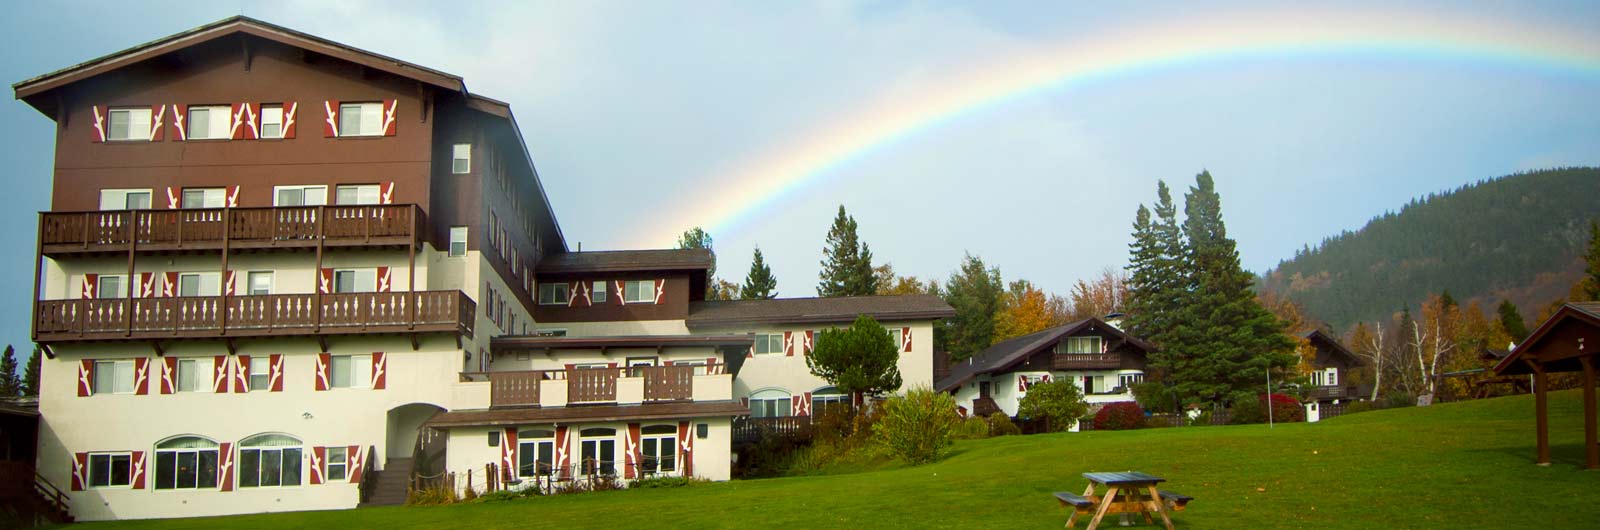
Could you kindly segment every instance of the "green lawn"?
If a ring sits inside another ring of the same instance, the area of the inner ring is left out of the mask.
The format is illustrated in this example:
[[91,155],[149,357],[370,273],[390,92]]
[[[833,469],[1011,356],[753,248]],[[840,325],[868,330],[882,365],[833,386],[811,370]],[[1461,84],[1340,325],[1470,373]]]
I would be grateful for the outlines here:
[[1169,478],[1168,488],[1197,498],[1174,522],[1181,528],[1581,528],[1600,522],[1600,471],[1582,471],[1582,405],[1576,392],[1562,392],[1551,401],[1554,466],[1533,466],[1533,399],[1525,396],[1358,414],[1315,424],[1192,428],[1009,437],[960,443],[952,456],[937,464],[914,468],[894,467],[863,473],[732,482],[684,488],[610,492],[431,508],[388,508],[83,525],[172,530],[192,528],[424,528],[637,527],[666,524],[677,527],[868,528],[1060,528],[1066,516],[1049,492],[1084,488],[1083,471],[1141,470]]

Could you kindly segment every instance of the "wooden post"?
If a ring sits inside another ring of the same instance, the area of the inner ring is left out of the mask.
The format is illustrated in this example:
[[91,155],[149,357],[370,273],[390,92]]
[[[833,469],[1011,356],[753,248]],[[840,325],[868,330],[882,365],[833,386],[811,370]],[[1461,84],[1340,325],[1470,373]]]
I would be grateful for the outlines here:
[[231,228],[233,213],[230,208],[222,208],[223,220],[223,239],[221,249],[221,274],[220,301],[218,309],[218,316],[220,324],[218,334],[226,336],[228,323],[229,290],[233,284],[228,272],[231,235]]
[[407,330],[415,329],[420,299],[415,288],[415,278],[416,251],[418,244],[418,232],[416,220],[417,206],[411,206],[411,238],[408,245],[408,285],[407,292],[409,317]]
[[34,309],[30,326],[32,339],[37,341],[38,335],[37,325],[39,321],[39,315],[42,274],[42,262],[44,258],[42,250],[43,244],[43,227],[45,223],[45,213],[40,213],[38,218],[41,229],[41,235],[36,241],[36,252],[34,256],[33,292],[32,303]]
[[1548,466],[1550,462],[1550,455],[1548,433],[1548,377],[1542,365],[1530,360],[1529,363],[1534,370],[1535,382],[1536,411],[1536,443],[1537,453],[1536,464],[1542,466]]
[[1584,425],[1586,458],[1586,469],[1600,469],[1600,434],[1597,433],[1597,417],[1596,384],[1596,370],[1592,356],[1587,356],[1579,358],[1583,368]]
[[[315,262],[314,302],[313,306],[314,316],[314,332],[319,334],[324,312],[323,299],[323,288],[321,283],[325,242],[324,235],[327,221],[325,205],[318,205],[315,211],[315,236],[317,244]],[[330,291],[332,286],[328,285]]]
[[127,254],[128,268],[127,278],[124,282],[125,288],[124,307],[126,311],[126,324],[125,337],[130,336],[132,332],[134,307],[133,300],[135,298],[137,277],[135,272],[137,232],[135,226],[137,219],[137,211],[130,209],[127,213],[128,241],[128,250]]

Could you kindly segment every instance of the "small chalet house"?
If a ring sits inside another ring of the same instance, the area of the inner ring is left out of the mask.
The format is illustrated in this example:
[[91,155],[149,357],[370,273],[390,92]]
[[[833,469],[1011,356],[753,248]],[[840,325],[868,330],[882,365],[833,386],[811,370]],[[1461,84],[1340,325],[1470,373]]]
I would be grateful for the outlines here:
[[1365,364],[1362,360],[1333,337],[1320,330],[1314,330],[1300,335],[1316,351],[1311,368],[1309,385],[1305,390],[1306,401],[1335,404],[1360,398],[1355,385],[1348,384],[1348,376],[1354,369]]
[[1083,392],[1087,401],[1092,404],[1134,400],[1130,386],[1143,380],[1148,355],[1155,347],[1097,318],[1089,319],[1002,341],[951,367],[951,374],[938,382],[936,389],[955,395],[957,404],[966,413],[985,416],[997,412],[1016,417],[1021,399],[1034,384],[1065,379],[1074,382]]

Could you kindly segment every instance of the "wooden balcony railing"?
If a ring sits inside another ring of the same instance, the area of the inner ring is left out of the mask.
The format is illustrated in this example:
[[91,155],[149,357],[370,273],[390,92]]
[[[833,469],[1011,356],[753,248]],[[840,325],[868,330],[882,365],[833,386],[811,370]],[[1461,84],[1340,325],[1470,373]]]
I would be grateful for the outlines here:
[[1086,354],[1055,353],[1052,359],[1052,369],[1062,370],[1079,369],[1114,369],[1120,367],[1121,361],[1120,355],[1114,353]]
[[539,381],[545,378],[541,371],[508,371],[506,372],[489,372],[488,377],[490,385],[491,406],[530,406],[539,404]]
[[[694,399],[694,377],[698,375],[715,375],[725,373],[725,364],[615,368],[573,368],[569,369],[480,372],[461,372],[459,379],[463,382],[490,382],[490,407],[543,406],[562,406],[559,396],[552,401],[541,399],[540,392],[555,385],[566,385],[566,404],[596,404],[638,400],[645,403],[661,401]],[[642,394],[618,396],[618,379],[642,379]]]
[[1348,397],[1351,394],[1346,387],[1340,386],[1314,386],[1307,388],[1306,393],[1308,398],[1316,400],[1329,399],[1340,399]]
[[617,398],[617,380],[621,369],[611,368],[575,368],[567,371],[568,397],[568,403],[596,403],[615,402]]
[[772,437],[805,440],[810,438],[812,434],[812,416],[788,416],[786,417],[766,417],[762,418],[748,417],[741,417],[735,418],[732,424],[732,438],[734,443],[749,443]]
[[42,342],[90,340],[193,338],[231,336],[307,335],[391,332],[456,332],[472,336],[476,304],[461,291],[425,291],[417,292],[345,293],[321,295],[320,306],[316,294],[296,294],[157,298],[48,300],[36,302],[35,340]]
[[644,380],[644,401],[685,400],[693,399],[693,376],[698,368],[694,366],[658,366],[639,369]]
[[40,242],[45,255],[126,251],[131,244],[141,251],[206,250],[222,249],[225,243],[231,249],[316,247],[319,241],[327,246],[392,246],[409,244],[418,233],[424,215],[416,205],[363,205],[359,206],[322,206],[64,212],[42,212],[40,220]]

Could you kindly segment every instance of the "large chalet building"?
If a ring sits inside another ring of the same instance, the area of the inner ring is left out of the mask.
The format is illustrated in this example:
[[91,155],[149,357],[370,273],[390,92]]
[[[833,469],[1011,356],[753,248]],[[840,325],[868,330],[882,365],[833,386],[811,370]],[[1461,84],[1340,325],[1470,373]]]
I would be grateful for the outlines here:
[[593,477],[695,476],[724,481],[730,477],[732,424],[747,417],[805,416],[818,407],[848,399],[808,372],[804,360],[818,331],[871,314],[896,338],[906,385],[933,385],[932,323],[954,312],[930,296],[705,301],[711,255],[701,250],[574,252],[568,246],[508,104],[469,92],[462,78],[252,19],[237,16],[18,83],[14,95],[56,122],[52,206],[40,214],[33,335],[44,351],[37,466],[41,479],[65,491],[70,515],[80,520],[169,517],[354,507],[364,501],[403,499],[405,480],[373,480],[429,470],[523,486]]

